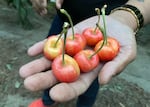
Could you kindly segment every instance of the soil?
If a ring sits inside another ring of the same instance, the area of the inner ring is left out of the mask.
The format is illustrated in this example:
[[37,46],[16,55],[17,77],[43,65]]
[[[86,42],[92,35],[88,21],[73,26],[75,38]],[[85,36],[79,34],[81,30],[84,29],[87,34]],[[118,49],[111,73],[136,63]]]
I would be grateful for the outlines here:
[[[28,104],[33,100],[40,97],[41,96],[41,92],[30,92],[24,88],[23,83],[23,79],[21,79],[18,72],[21,65],[22,65],[34,59],[32,56],[32,58],[28,56],[26,52],[29,46],[30,46],[38,41],[42,40],[46,37],[51,21],[52,20],[55,13],[55,10],[50,11],[49,15],[45,17],[42,17],[38,16],[34,11],[33,14],[29,16],[33,25],[33,29],[29,30],[27,30],[23,29],[21,25],[18,23],[17,12],[11,7],[6,6],[6,4],[0,2],[0,57],[0,107],[27,107]],[[131,82],[126,81],[126,80],[119,77],[115,77],[108,85],[101,87],[98,94],[96,103],[95,103],[94,107],[150,107],[150,93],[144,91],[144,89],[140,87],[136,84]],[[75,107],[76,99],[73,100],[65,103],[59,104],[56,106],[61,107]]]

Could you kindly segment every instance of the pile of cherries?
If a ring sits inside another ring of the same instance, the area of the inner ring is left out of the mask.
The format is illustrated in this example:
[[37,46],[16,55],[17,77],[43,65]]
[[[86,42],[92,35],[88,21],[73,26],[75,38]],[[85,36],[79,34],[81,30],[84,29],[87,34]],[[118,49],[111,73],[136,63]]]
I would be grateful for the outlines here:
[[[61,82],[71,82],[76,81],[79,77],[81,73],[85,73],[90,72],[95,68],[102,62],[106,62],[112,60],[116,57],[119,52],[120,48],[120,45],[118,41],[114,38],[107,36],[106,32],[105,15],[105,11],[106,5],[103,5],[105,6],[101,9],[104,27],[102,29],[100,25],[99,26],[100,16],[100,9],[96,8],[96,9],[98,16],[98,21],[95,28],[87,28],[83,30],[82,34],[76,33],[74,33],[73,24],[70,15],[64,9],[60,9],[60,12],[64,14],[68,17],[70,23],[66,22],[64,23],[62,32],[58,35],[53,35],[48,38],[47,39],[46,44],[45,42],[43,53],[44,51],[44,56],[51,61],[52,61],[52,65],[51,65],[54,76]],[[67,36],[67,31],[70,25],[71,25],[72,31],[72,35]],[[87,46],[91,48],[86,48]]]

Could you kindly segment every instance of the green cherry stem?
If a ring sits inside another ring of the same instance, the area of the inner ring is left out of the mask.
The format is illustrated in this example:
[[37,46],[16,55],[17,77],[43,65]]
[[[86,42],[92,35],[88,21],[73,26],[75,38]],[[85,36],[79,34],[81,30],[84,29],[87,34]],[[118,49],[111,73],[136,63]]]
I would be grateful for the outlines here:
[[[100,21],[100,9],[99,8],[95,8],[95,12],[96,11],[98,16],[98,20],[97,23],[101,22]],[[96,31],[96,29],[99,27],[96,26],[94,30],[94,34]]]
[[[96,23],[97,28],[102,31],[104,39],[99,49],[92,54],[89,58],[91,58],[95,55],[102,49],[105,44],[107,44],[107,40],[106,29],[105,16],[105,9],[107,6],[108,5],[104,5],[104,7],[100,10],[102,11],[102,15],[104,27],[103,30],[100,26],[99,23]],[[99,16],[100,16],[100,15],[99,14]]]
[[[55,42],[54,47],[56,47],[58,42],[64,33],[64,32],[66,32],[66,29],[63,27],[63,30],[61,32],[56,42]],[[63,25],[64,26],[64,25]]]
[[[95,55],[102,49],[105,44],[105,40],[104,39],[99,49],[94,52],[89,58],[91,58]],[[96,24],[99,30],[101,29],[99,25],[100,24]]]
[[65,57],[64,59],[65,52],[66,40],[68,30],[69,26],[69,23],[68,22],[64,22],[63,28],[64,30],[63,35],[64,33],[64,42],[63,47],[62,58],[62,62],[64,66],[65,63]]
[[102,9],[101,8],[103,22],[104,27],[103,32],[103,33],[105,44],[107,44],[107,38],[106,29],[106,25],[105,14],[105,10],[107,7],[107,5],[104,5]]
[[65,15],[66,15],[70,23],[72,30],[73,39],[74,41],[74,36],[75,32],[74,34],[73,22],[70,15],[69,14],[65,9],[60,9],[60,12]]
[[[94,30],[95,33],[96,31],[96,29],[99,28],[99,29],[103,34],[103,30],[99,24],[100,24],[100,9],[99,8],[95,8],[95,12],[96,11],[98,16],[98,20],[96,24],[96,26]],[[99,26],[100,27],[97,26],[98,24]]]

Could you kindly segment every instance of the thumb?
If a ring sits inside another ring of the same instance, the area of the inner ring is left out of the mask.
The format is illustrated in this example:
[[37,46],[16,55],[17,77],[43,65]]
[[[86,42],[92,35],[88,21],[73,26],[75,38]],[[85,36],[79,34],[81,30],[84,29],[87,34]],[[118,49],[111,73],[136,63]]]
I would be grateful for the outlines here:
[[118,71],[119,73],[120,69],[120,68],[116,62],[109,62],[105,64],[101,70],[99,74],[99,82],[101,85],[105,85],[105,84],[109,83],[109,82],[112,78],[112,77],[116,75]]
[[105,84],[106,84],[111,80],[113,76],[116,76],[118,74],[122,71],[123,71],[124,68],[135,59],[136,55],[136,50],[135,46],[134,48],[131,46],[132,47],[128,46],[130,47],[126,46],[128,47],[122,47],[122,50],[121,51],[115,59],[109,62],[108,62],[105,64],[104,65],[99,74],[99,80],[100,84],[104,85]]

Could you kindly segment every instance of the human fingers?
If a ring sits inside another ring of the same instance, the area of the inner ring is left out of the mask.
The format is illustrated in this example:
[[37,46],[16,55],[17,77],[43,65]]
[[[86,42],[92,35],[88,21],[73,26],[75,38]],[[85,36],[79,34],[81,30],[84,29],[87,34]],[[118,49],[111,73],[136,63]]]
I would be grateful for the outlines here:
[[42,41],[41,41],[37,43],[36,43],[28,49],[28,55],[30,56],[34,56],[39,54],[42,53],[44,45],[46,41],[46,39]]
[[47,14],[47,0],[31,0],[33,8],[41,15],[43,15]]
[[57,9],[61,9],[61,8],[63,1],[64,0],[56,0],[56,7]]
[[133,45],[125,46],[126,47],[121,47],[120,53],[118,55],[115,59],[111,61],[106,63],[101,70],[99,74],[99,80],[100,84],[107,84],[112,78],[114,76],[118,74],[122,71],[123,71],[124,68],[131,62],[135,59],[136,55],[136,44],[137,43],[133,42]]
[[89,87],[93,81],[94,80],[95,80],[98,74],[99,70],[101,67],[101,65],[100,65],[92,71],[88,73],[85,73],[81,74],[80,78],[76,81],[71,83],[60,83],[51,88],[50,92],[49,93],[52,99],[58,102],[63,102],[71,100],[77,97],[86,91]]
[[38,13],[42,16],[46,15],[48,11],[47,10],[47,0],[41,0],[38,12],[40,12]]
[[54,75],[53,74],[51,70],[47,70],[49,71],[37,73],[28,77],[24,80],[24,84],[25,88],[31,91],[37,91],[49,88],[50,87],[58,82]]
[[27,77],[32,75],[46,70],[50,68],[51,64],[51,62],[44,57],[37,59],[22,66],[19,71],[20,76],[24,78],[28,78]]

